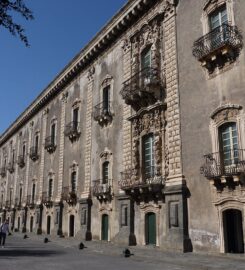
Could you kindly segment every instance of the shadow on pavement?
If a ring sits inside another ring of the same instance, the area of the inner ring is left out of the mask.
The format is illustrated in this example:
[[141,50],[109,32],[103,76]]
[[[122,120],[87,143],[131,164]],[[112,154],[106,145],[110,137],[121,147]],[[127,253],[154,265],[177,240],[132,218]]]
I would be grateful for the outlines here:
[[7,257],[5,256],[12,257],[30,256],[37,257],[42,257],[47,256],[45,257],[56,255],[60,255],[65,254],[65,252],[49,250],[28,250],[24,249],[20,250],[11,250],[4,249],[0,250],[0,257]]

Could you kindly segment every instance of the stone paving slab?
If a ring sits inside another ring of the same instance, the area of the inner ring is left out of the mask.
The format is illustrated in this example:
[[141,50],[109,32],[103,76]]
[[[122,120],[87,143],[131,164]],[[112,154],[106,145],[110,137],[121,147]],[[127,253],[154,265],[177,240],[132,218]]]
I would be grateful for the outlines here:
[[7,238],[7,245],[5,249],[0,249],[0,270],[31,269],[37,270],[42,269],[56,269],[60,270],[73,269],[79,269],[94,270],[103,268],[110,269],[116,269],[118,270],[127,268],[127,270],[133,269],[135,270],[139,269],[144,270],[148,269],[155,270],[161,269],[172,270],[216,270],[220,269],[245,270],[245,259],[244,255],[234,255],[226,256],[220,255],[216,256],[208,254],[184,253],[162,251],[157,248],[129,247],[134,255],[129,258],[124,258],[122,252],[125,246],[118,245],[99,241],[83,242],[87,248],[79,251],[78,246],[81,240],[75,239],[67,239],[54,237],[50,238],[50,242],[46,244],[43,241],[46,236],[29,235],[29,239],[23,239],[23,234],[15,234]]

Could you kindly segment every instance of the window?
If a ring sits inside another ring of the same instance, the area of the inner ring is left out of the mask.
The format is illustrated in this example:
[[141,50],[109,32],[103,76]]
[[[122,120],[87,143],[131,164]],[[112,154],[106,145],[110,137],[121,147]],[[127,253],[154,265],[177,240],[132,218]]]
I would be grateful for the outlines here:
[[56,129],[56,125],[54,122],[51,126],[51,141],[52,145],[55,145]]
[[77,179],[76,181],[77,175],[75,170],[73,173],[72,171],[71,178],[71,191],[74,192],[76,191],[76,183]]
[[121,207],[121,226],[127,226],[128,224],[128,206],[123,204]]
[[142,70],[147,69],[151,67],[151,48],[148,48],[144,50],[141,55],[141,68]]
[[49,179],[48,193],[48,197],[51,198],[53,193],[53,179]]
[[39,135],[37,135],[36,134],[35,139],[34,145],[36,153],[38,152],[39,140]]
[[103,113],[108,113],[110,110],[110,86],[106,86],[108,87],[103,88]]
[[84,208],[82,208],[81,215],[81,225],[86,225],[87,221],[87,210],[84,206]]
[[233,164],[238,162],[238,139],[236,123],[228,123],[221,126],[219,132],[220,130],[220,136],[221,150],[223,162],[225,166]]
[[32,203],[35,199],[36,186],[34,183],[32,186],[32,198],[31,196],[32,199]]
[[26,145],[24,143],[22,150],[22,155],[24,159],[26,152]]
[[19,193],[19,202],[21,205],[22,199],[22,188],[21,186]]
[[10,189],[10,205],[12,202],[12,193],[13,193],[12,189]]
[[72,115],[73,119],[73,129],[76,130],[77,130],[78,126],[79,118],[79,108],[75,108],[74,110],[73,108],[73,117]]
[[223,24],[227,24],[228,22],[228,20],[226,7],[225,5],[223,6],[217,10],[216,10],[209,15],[209,17],[210,31],[211,31],[220,26]]
[[108,183],[109,177],[109,162],[107,161],[103,163],[102,168],[102,183],[104,184]]
[[145,179],[155,176],[154,175],[154,138],[153,134],[151,134],[143,137],[143,158],[143,162],[142,166],[144,171],[144,175]]

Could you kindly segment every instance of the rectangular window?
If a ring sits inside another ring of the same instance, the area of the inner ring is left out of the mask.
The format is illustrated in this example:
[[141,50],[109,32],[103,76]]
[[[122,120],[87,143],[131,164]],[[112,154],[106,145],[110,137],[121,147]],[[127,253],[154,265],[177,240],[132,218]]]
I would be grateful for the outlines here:
[[211,31],[220,26],[223,24],[227,24],[228,22],[226,6],[224,4],[224,6],[210,14],[209,18],[210,22],[210,29]]
[[103,112],[105,113],[109,112],[110,106],[109,108],[110,104],[110,86],[106,87],[103,90]]
[[34,145],[36,153],[38,152],[39,138],[39,137],[37,134],[35,137],[35,144]]
[[146,136],[145,137],[144,135],[142,145],[143,143],[143,163],[142,165],[145,179],[150,178],[154,176],[154,138],[153,134],[151,134]]
[[102,178],[103,176],[102,180],[103,185],[104,184],[108,183],[109,177],[109,162],[107,161],[108,162],[104,162],[102,168]]
[[84,206],[84,208],[82,208],[81,215],[81,225],[86,225],[87,221],[87,210]]
[[34,202],[35,198],[36,186],[34,183],[32,186],[32,202]]
[[48,197],[51,198],[52,197],[53,189],[53,179],[49,179],[49,184],[48,193]]
[[51,142],[54,146],[55,144],[56,130],[56,124],[54,124],[56,123],[52,124],[51,129]]

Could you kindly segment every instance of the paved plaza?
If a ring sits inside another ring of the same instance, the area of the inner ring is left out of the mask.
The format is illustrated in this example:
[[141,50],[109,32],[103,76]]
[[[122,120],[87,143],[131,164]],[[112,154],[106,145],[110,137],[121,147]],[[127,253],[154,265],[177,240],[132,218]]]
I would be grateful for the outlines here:
[[234,269],[245,270],[245,259],[244,255],[220,255],[216,256],[204,254],[186,253],[173,253],[160,251],[156,248],[144,248],[134,247],[129,249],[135,254],[129,258],[125,258],[122,254],[123,246],[116,245],[98,242],[85,242],[86,248],[82,250],[78,250],[79,240],[73,239],[51,239],[49,243],[44,243],[44,236],[30,235],[28,239],[24,239],[22,234],[8,236],[6,247],[0,250],[0,270],[47,270],[56,269],[60,270],[73,269],[78,269],[95,270],[99,269],[136,270],[184,270],[191,269],[195,270],[226,269]]

